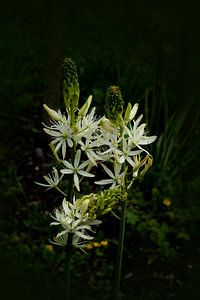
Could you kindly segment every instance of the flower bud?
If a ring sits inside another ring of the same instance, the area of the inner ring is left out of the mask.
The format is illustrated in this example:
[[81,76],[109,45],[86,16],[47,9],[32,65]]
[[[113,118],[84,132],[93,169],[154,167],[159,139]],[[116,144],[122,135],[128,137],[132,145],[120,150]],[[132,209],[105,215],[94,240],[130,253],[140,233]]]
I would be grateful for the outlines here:
[[102,215],[107,213],[111,211],[113,209],[111,208],[106,208],[106,209],[102,211]]
[[63,80],[65,80],[67,84],[68,85],[72,84],[76,81],[78,81],[78,77],[76,64],[74,62],[71,58],[65,58],[63,61],[61,68],[63,77]]
[[130,110],[129,121],[133,121],[132,120],[135,116],[137,112],[138,108],[138,103],[135,103],[131,111]]
[[65,58],[63,62],[61,67],[63,80],[63,93],[64,101],[67,112],[73,114],[77,108],[78,106],[78,102],[80,93],[78,79],[77,69],[76,65],[72,59],[70,58]]
[[61,119],[60,115],[54,110],[49,108],[46,104],[43,104],[43,107],[51,118],[57,121],[60,121]]
[[91,201],[89,199],[85,199],[80,205],[81,210],[83,213],[87,212],[89,203]]
[[132,106],[131,107],[131,103],[128,103],[124,117],[125,122],[128,122],[129,120],[129,118]]
[[90,95],[87,100],[79,111],[78,114],[78,116],[82,117],[86,115],[90,107],[92,100],[92,95]]
[[105,107],[106,115],[111,121],[117,125],[119,125],[120,122],[121,124],[121,118],[119,121],[119,116],[122,115],[124,101],[123,101],[120,89],[118,86],[110,86],[107,91]]
[[110,120],[104,117],[103,117],[100,122],[100,126],[105,130],[111,133],[112,132],[113,132],[114,127],[112,123],[111,124]]

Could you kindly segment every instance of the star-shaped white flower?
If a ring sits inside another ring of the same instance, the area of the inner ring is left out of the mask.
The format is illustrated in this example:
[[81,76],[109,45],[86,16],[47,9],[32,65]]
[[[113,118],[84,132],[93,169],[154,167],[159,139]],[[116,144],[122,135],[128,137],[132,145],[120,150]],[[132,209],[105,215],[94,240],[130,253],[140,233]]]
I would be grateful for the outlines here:
[[100,121],[99,119],[98,121],[95,115],[95,108],[93,108],[90,113],[89,113],[81,118],[79,118],[75,125],[73,129],[74,134],[73,137],[75,141],[77,144],[81,143],[82,138],[85,138],[90,139],[94,138],[95,132],[97,131]]
[[60,189],[58,186],[59,183],[62,179],[63,175],[61,175],[60,178],[58,172],[56,168],[53,168],[53,169],[52,173],[47,175],[48,176],[44,176],[42,177],[46,180],[47,184],[43,183],[34,182],[39,185],[47,188],[47,190],[54,188],[58,190],[60,192],[65,195],[66,194],[62,191]]
[[61,173],[64,174],[74,174],[73,179],[74,177],[74,183],[78,191],[80,191],[79,180],[78,174],[79,175],[86,177],[94,177],[95,175],[83,170],[87,165],[88,167],[89,162],[88,160],[84,162],[81,164],[80,165],[81,151],[80,149],[78,150],[77,150],[74,161],[74,164],[70,163],[67,161],[63,161],[64,166],[66,166],[66,168],[61,170]]
[[133,157],[136,155],[140,154],[142,151],[143,150],[138,150],[132,151],[132,150],[128,142],[128,139],[124,138],[126,137],[123,137],[122,142],[122,149],[117,149],[115,150],[116,156],[116,158],[120,164],[123,164],[126,160],[133,168],[134,164]]
[[99,145],[101,145],[101,151],[98,151],[98,156],[100,156],[104,161],[108,160],[112,157],[116,157],[117,154],[116,153],[120,146],[121,140],[122,139],[119,135],[119,130],[115,128],[112,132],[107,131],[104,129],[101,130],[101,136],[100,134],[97,138]]
[[102,160],[101,159],[97,154],[96,155],[95,148],[96,150],[99,144],[97,140],[91,141],[93,140],[87,139],[86,138],[85,142],[80,142],[82,152],[83,151],[84,151],[88,158],[91,162],[93,165],[97,166],[97,165],[96,161],[98,160]]
[[125,172],[120,173],[121,171],[122,164],[116,162],[114,165],[114,173],[108,168],[103,164],[101,164],[105,172],[109,175],[110,179],[105,179],[98,181],[95,182],[95,184],[101,185],[112,184],[111,188],[114,188],[116,186],[122,186],[123,184]]
[[145,130],[146,124],[144,123],[143,122],[140,126],[139,124],[143,116],[141,114],[135,122],[133,119],[134,124],[128,128],[129,127],[125,126],[125,134],[127,134],[129,138],[128,142],[131,147],[137,147],[140,149],[144,151],[149,155],[148,151],[146,150],[142,147],[141,146],[150,144],[156,140],[157,136],[146,136]]
[[70,126],[70,120],[68,116],[68,120],[64,119],[62,120],[64,121],[55,121],[54,120],[53,125],[49,126],[45,125],[44,131],[49,135],[54,138],[51,143],[56,145],[55,150],[55,152],[58,152],[61,147],[63,160],[65,158],[66,154],[66,149],[67,145],[71,148],[73,147],[73,132]]

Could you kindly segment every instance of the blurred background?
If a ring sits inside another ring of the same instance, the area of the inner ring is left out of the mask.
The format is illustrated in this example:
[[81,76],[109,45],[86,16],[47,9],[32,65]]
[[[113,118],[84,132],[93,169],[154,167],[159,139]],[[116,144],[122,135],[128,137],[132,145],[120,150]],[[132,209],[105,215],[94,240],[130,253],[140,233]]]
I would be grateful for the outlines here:
[[[200,56],[198,9],[195,5],[186,6],[168,2],[161,7],[149,1],[97,1],[85,0],[79,1],[65,0],[31,1],[20,0],[5,3],[1,11],[0,26],[0,134],[1,138],[0,149],[0,227],[0,244],[1,286],[2,299],[57,299],[63,295],[64,259],[63,249],[53,246],[48,242],[51,235],[49,213],[62,199],[53,191],[44,192],[34,181],[43,181],[42,176],[49,171],[53,161],[48,144],[48,139],[42,129],[42,122],[46,119],[41,106],[44,102],[55,109],[63,108],[60,73],[60,65],[64,57],[70,57],[77,63],[81,93],[80,101],[82,104],[91,93],[94,98],[93,103],[97,108],[97,113],[102,114],[107,87],[112,84],[120,85],[125,103],[139,103],[151,135],[158,134],[158,139],[149,149],[154,159],[152,168],[142,181],[136,183],[129,196],[122,278],[121,299],[149,300],[166,299],[199,299],[200,253],[199,227],[200,223],[199,189],[200,179],[199,99]],[[72,299],[111,299],[119,220],[111,216],[106,216],[103,225],[99,229],[95,242],[89,246],[87,255],[77,251],[73,254],[72,275]],[[91,191],[91,186],[84,185],[85,192]]]

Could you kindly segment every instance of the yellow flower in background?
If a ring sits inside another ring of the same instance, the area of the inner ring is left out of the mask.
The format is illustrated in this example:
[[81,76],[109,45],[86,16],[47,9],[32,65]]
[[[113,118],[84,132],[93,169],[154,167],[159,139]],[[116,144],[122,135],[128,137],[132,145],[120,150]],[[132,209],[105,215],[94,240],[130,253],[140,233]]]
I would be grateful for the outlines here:
[[166,206],[170,206],[172,203],[171,199],[167,198],[163,200],[163,204]]
[[107,240],[103,240],[102,242],[101,240],[101,245],[104,246],[108,246],[108,241]]
[[95,248],[99,248],[103,246],[108,246],[108,241],[107,240],[103,240],[100,242],[92,242],[85,245],[85,248],[89,250]]
[[101,247],[101,243],[97,242],[93,242],[93,246],[97,248],[100,247]]
[[93,247],[92,243],[88,243],[86,246],[86,249],[91,250],[89,249],[93,249]]
[[47,244],[46,246],[45,244],[45,250],[49,251],[47,252],[52,252],[54,250],[52,245],[51,244]]

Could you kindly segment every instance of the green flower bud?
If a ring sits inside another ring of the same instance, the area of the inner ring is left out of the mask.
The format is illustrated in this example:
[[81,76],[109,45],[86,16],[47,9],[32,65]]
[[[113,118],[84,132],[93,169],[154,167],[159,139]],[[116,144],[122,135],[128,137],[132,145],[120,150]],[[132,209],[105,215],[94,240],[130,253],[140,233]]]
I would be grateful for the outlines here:
[[121,124],[121,120],[119,120],[119,116],[121,116],[123,111],[123,107],[124,101],[123,101],[120,89],[118,86],[110,86],[107,91],[105,107],[106,115],[111,121],[117,125]]
[[82,117],[86,115],[90,107],[92,100],[92,95],[90,95],[87,100],[79,111],[78,114],[78,116]]
[[78,77],[76,64],[74,62],[71,58],[65,58],[63,61],[61,68],[62,72],[63,80],[65,80],[67,84],[67,85],[74,84],[75,81],[78,81]]
[[127,199],[127,195],[126,190],[122,189],[112,188],[114,189],[109,189],[101,192],[98,194],[94,194],[92,193],[88,195],[83,196],[82,198],[78,199],[78,204],[82,211],[89,214],[90,219],[95,219],[102,215],[107,213],[111,211],[112,210],[114,206],[118,205],[121,201],[125,201]]
[[108,206],[109,207],[113,208],[112,207],[116,204],[116,201],[111,202]]
[[111,208],[108,208],[102,211],[102,215],[107,213],[111,211]]
[[89,201],[89,199],[85,199],[81,204],[80,207],[83,212],[87,212],[90,199]]
[[105,130],[109,132],[113,132],[114,127],[110,120],[104,117],[100,122],[100,126]]
[[64,101],[67,112],[71,114],[73,120],[74,117],[74,113],[76,110],[78,106],[78,102],[80,93],[78,79],[77,69],[76,65],[72,59],[70,58],[65,58],[62,64],[61,68],[63,80],[63,93]]
[[61,116],[54,110],[50,108],[45,104],[43,104],[43,107],[51,118],[57,121],[61,121]]
[[132,108],[131,103],[128,103],[126,111],[124,117],[125,122],[128,122],[129,120],[130,113]]

